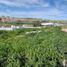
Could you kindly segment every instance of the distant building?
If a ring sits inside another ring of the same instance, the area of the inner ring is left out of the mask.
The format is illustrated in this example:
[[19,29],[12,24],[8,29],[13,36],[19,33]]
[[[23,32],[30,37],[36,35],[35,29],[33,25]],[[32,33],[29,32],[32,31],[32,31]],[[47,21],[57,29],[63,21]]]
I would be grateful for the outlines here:
[[55,24],[53,23],[41,23],[41,26],[53,26]]
[[27,22],[25,23],[29,22],[33,22],[34,20],[31,18],[17,18],[11,17],[7,16],[9,17],[2,16],[4,17],[0,17],[0,22],[25,22],[23,23]]
[[54,23],[54,26],[64,26],[64,24],[56,23]]

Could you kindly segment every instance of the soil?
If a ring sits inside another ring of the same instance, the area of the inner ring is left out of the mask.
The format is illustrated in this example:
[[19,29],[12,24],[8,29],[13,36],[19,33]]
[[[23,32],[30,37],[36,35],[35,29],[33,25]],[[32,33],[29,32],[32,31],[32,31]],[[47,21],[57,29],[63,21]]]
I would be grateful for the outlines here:
[[67,32],[67,28],[63,29],[62,30],[62,31]]

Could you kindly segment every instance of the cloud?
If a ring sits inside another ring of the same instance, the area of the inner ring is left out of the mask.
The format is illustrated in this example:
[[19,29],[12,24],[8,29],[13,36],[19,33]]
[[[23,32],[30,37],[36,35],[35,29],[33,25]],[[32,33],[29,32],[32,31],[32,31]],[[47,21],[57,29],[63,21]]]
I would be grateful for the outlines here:
[[8,1],[0,0],[0,4],[2,4],[6,5],[11,6],[11,5],[16,6],[16,4],[12,2]]
[[[54,7],[60,10],[63,10],[64,10],[67,6],[67,0],[56,0],[52,1],[54,2]],[[63,9],[63,8],[64,8],[64,9]]]
[[11,16],[24,17],[30,17],[43,18],[54,18],[67,17],[64,15],[67,15],[66,12],[67,14],[67,8],[66,10],[67,6],[67,0],[0,0],[0,15]]
[[45,0],[0,0],[0,4],[9,5],[7,6],[11,6],[14,7],[12,6],[21,7],[29,7],[33,6],[40,7],[48,7],[49,5],[49,3],[45,2],[43,1]]
[[4,11],[0,12],[1,14],[2,15],[11,16],[24,17],[28,17],[32,18],[30,17],[35,18],[33,17],[38,18],[44,18],[49,17],[52,16],[50,17],[61,15],[62,12],[57,9],[52,9],[49,11],[50,10],[44,11],[45,10],[39,11],[28,11],[30,12],[24,11],[19,11],[21,12],[17,11],[13,11],[13,12],[8,9],[7,8],[6,13]]

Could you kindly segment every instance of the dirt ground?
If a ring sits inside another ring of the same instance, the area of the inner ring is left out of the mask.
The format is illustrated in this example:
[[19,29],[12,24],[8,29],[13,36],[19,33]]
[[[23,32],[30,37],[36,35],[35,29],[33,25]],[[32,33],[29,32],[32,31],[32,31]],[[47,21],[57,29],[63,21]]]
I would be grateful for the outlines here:
[[63,28],[62,31],[67,32],[67,28]]

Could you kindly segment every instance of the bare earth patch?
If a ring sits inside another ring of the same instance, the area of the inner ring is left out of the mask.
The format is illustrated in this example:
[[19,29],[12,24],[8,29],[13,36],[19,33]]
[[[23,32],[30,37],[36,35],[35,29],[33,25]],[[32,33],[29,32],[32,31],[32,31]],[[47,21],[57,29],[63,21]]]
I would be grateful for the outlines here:
[[63,29],[62,30],[62,31],[67,32],[67,28]]

